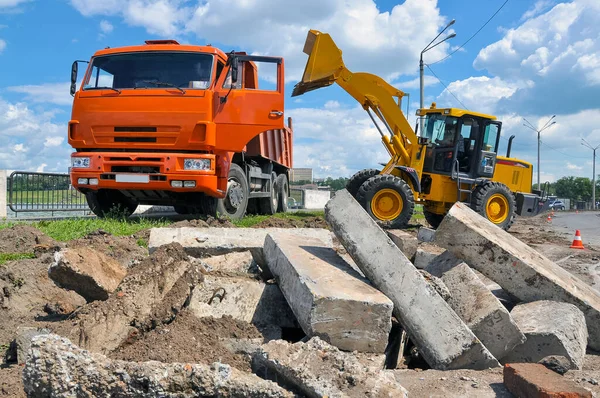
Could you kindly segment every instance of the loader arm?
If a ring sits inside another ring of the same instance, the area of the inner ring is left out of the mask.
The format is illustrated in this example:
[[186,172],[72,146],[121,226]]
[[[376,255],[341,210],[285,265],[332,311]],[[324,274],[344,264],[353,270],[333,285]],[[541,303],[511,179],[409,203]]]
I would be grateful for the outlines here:
[[[352,73],[344,64],[341,51],[328,34],[314,30],[310,30],[307,37],[303,51],[309,55],[302,80],[294,88],[292,97],[301,95],[309,91],[328,86],[336,83],[360,103],[367,112],[381,135],[383,143],[392,158],[380,173],[385,174],[389,173],[397,166],[408,166],[415,169],[420,180],[423,165],[423,161],[418,138],[400,109],[400,100],[405,95],[402,91],[392,86],[380,77],[369,73]],[[383,130],[377,122],[377,118],[384,126]],[[390,135],[384,134],[384,128]]]

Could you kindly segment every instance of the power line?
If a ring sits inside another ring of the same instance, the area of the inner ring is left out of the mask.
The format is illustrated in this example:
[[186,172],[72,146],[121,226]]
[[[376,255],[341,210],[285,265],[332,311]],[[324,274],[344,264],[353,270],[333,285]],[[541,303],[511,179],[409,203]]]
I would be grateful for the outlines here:
[[446,84],[438,77],[428,64],[426,64],[427,67],[436,78],[445,88],[460,104],[465,108],[463,109],[469,110],[456,96],[452,91],[450,91]]
[[563,152],[557,149],[552,147],[545,143],[546,142],[541,141],[542,145],[543,145],[565,156],[567,156],[571,158],[580,159],[587,159],[587,157],[575,156]]
[[462,48],[471,40],[489,23],[500,11],[507,3],[510,0],[506,0],[494,14],[471,36],[468,40],[455,50],[442,59],[439,60],[435,62],[428,64],[431,65],[441,62],[445,60],[458,51]]

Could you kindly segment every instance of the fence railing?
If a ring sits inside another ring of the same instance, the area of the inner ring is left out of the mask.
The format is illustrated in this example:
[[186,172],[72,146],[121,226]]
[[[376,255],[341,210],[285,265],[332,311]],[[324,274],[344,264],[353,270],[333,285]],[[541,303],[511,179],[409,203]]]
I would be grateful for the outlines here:
[[74,189],[70,183],[70,174],[26,172],[16,171],[11,174],[7,180],[8,200],[8,206],[11,211],[15,213],[49,212],[82,211],[89,211],[89,207],[84,195]]

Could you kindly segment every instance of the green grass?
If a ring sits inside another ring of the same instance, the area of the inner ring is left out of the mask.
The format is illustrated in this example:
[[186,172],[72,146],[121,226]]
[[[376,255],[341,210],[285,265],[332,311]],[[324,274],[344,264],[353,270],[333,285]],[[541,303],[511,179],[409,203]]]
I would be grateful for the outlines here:
[[35,258],[35,257],[34,253],[0,253],[0,265],[5,263],[8,261],[12,261],[26,259],[30,259]]
[[31,224],[57,241],[67,241],[80,238],[96,230],[101,229],[115,236],[122,236],[131,235],[145,229],[169,226],[173,221],[161,219],[138,219],[134,220],[118,219],[80,218],[51,221],[42,221]]
[[252,227],[267,219],[272,218],[276,218],[294,220],[301,220],[308,217],[324,217],[324,211],[296,211],[298,212],[278,213],[272,216],[262,215],[253,215],[247,216],[242,219],[238,220],[232,220],[232,223],[238,227],[242,227],[247,228]]
[[13,192],[13,201],[30,204],[49,203],[51,204],[56,203],[62,203],[67,201],[70,203],[76,203],[80,202],[84,204],[86,203],[83,195],[77,191],[71,190],[43,190],[39,191],[17,191]]

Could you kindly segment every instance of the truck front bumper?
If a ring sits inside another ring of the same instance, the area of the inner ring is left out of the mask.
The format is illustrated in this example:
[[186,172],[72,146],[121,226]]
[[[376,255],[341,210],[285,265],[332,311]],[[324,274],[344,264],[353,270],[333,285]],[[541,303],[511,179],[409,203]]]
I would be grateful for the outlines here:
[[[227,157],[208,154],[156,153],[132,153],[114,152],[108,153],[86,152],[75,152],[70,157],[89,158],[89,167],[72,167],[70,171],[71,184],[79,191],[96,191],[102,189],[109,189],[139,191],[163,191],[184,193],[189,192],[201,192],[211,196],[221,198],[225,196],[227,183],[227,176],[219,176],[219,170],[226,166],[225,170],[229,169]],[[203,170],[187,170],[184,163],[185,159],[210,161],[210,167]]]

